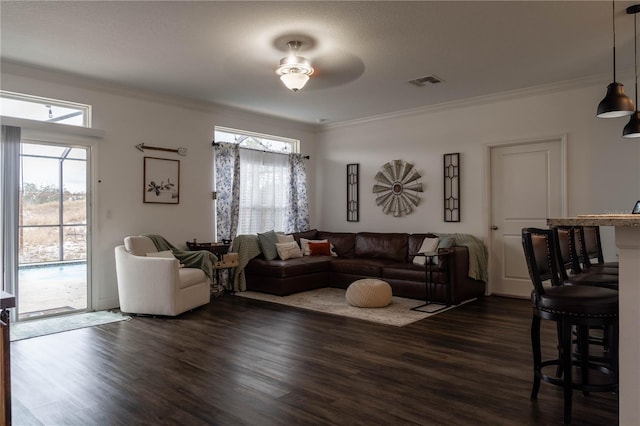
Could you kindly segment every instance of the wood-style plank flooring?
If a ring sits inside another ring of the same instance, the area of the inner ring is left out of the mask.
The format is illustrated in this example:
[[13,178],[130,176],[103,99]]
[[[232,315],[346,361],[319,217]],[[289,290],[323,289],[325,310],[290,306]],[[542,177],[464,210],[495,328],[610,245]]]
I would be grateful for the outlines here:
[[[434,425],[562,425],[562,394],[559,388],[543,382],[537,402],[531,401],[532,363],[529,335],[531,308],[527,300],[487,297],[401,328],[225,295],[203,307],[176,318],[135,317],[131,320],[30,339],[11,343],[14,425]],[[574,425],[617,425],[618,419],[617,395],[609,393],[594,393],[587,397],[574,391]],[[553,322],[543,321],[546,349],[553,350]]]

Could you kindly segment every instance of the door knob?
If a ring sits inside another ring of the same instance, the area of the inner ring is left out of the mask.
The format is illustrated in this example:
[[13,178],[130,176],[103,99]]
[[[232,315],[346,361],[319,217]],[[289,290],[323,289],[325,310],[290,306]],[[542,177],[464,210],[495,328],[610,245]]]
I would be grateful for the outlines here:
[[498,226],[494,225],[492,225],[490,229],[493,230],[498,230],[499,228]]

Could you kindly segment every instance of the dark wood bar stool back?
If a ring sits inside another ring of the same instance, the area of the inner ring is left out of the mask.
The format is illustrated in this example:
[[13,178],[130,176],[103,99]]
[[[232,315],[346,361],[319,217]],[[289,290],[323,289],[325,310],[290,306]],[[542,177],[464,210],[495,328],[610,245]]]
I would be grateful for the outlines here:
[[[522,232],[522,244],[533,287],[531,297],[533,308],[531,335],[534,365],[534,377],[531,398],[536,400],[541,380],[562,387],[564,398],[564,424],[570,424],[572,415],[572,390],[581,390],[586,396],[589,392],[604,391],[615,391],[618,386],[617,342],[618,336],[618,291],[602,287],[581,285],[565,285],[560,275],[557,251],[556,233],[549,229],[525,228]],[[589,331],[591,327],[609,328],[609,355],[603,362],[596,362],[589,357]],[[541,319],[556,321],[558,336],[558,351],[553,358],[543,360],[540,339]],[[578,350],[573,350],[573,335],[574,327],[577,333]],[[550,286],[542,285],[545,281],[550,281]]]
[[615,261],[605,263],[603,253],[599,226],[582,226],[577,228],[578,230],[576,236],[579,240],[577,245],[580,261],[584,270],[591,272],[599,273],[618,274],[619,262]]
[[[556,251],[558,259],[560,276],[563,282],[578,285],[589,285],[609,288],[617,290],[619,281],[617,270],[610,273],[605,271],[595,270],[584,270],[580,265],[580,261],[577,248],[577,240],[581,237],[576,238],[580,231],[578,227],[554,227],[552,230],[556,243]],[[570,271],[570,275],[567,271]]]

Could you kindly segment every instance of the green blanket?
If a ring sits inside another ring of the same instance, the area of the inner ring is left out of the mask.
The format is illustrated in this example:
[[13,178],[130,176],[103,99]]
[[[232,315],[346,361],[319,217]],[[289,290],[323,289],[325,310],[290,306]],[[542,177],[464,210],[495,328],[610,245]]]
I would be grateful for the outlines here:
[[453,233],[455,234],[435,234],[439,236],[449,236],[454,238],[454,245],[467,247],[469,251],[469,269],[468,276],[474,279],[483,281],[487,284],[488,280],[488,254],[485,244],[479,239],[469,234]]
[[232,284],[235,291],[246,291],[246,281],[244,269],[249,261],[261,253],[260,247],[259,247],[257,234],[247,234],[245,235],[239,235],[234,238],[231,252],[232,251],[238,253],[239,266],[235,268],[234,278]]
[[197,268],[202,269],[208,278],[214,281],[214,263],[218,260],[215,255],[205,250],[195,251],[189,251],[181,250],[171,244],[163,237],[159,235],[149,234],[145,234],[145,236],[151,239],[159,251],[171,250],[175,257],[187,268]]

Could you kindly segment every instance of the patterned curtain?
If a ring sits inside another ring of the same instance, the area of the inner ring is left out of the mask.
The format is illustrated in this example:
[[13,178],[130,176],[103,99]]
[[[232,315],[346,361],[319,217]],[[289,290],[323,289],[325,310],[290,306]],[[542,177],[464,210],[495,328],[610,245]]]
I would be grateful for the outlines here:
[[219,143],[214,146],[215,163],[216,207],[217,227],[217,241],[224,239],[233,239],[237,233],[239,214],[240,174],[240,149],[238,144],[223,143]]
[[289,154],[290,180],[289,201],[285,219],[286,227],[286,233],[308,231],[310,223],[308,199],[306,181],[307,183],[306,162],[306,158],[300,154]]

